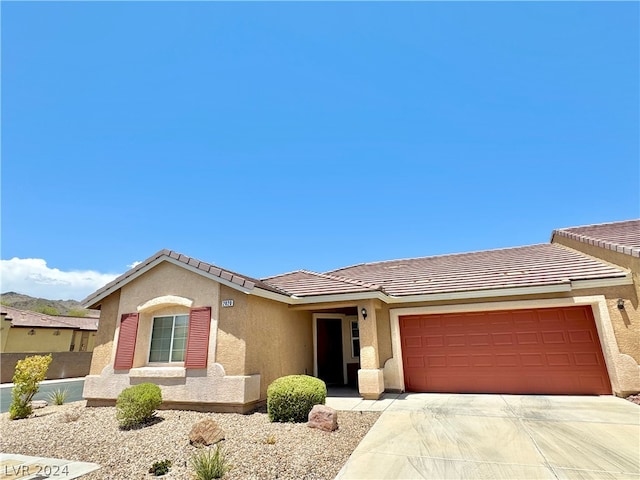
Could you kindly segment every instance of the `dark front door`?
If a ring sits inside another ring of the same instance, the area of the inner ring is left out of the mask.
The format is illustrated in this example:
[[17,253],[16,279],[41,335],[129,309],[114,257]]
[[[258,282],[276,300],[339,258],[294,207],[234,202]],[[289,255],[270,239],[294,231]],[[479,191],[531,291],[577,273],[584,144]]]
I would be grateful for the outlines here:
[[317,318],[317,355],[318,377],[328,384],[344,384],[342,345],[342,323],[341,319],[327,318]]

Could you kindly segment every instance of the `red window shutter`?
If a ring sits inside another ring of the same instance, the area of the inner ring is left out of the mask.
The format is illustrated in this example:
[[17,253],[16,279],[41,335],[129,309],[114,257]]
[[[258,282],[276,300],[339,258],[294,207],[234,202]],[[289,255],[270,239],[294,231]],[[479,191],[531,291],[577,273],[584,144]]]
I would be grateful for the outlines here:
[[128,313],[122,315],[121,320],[114,366],[114,370],[127,370],[132,368],[135,349],[139,315],[138,313]]
[[190,310],[189,324],[188,328],[186,352],[185,357],[185,368],[207,368],[209,335],[211,315],[211,307],[197,307]]

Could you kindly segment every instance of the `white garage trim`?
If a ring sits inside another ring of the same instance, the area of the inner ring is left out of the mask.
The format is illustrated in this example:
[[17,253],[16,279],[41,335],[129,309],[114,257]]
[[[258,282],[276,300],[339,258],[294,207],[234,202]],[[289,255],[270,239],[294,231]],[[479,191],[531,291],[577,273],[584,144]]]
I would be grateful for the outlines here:
[[603,295],[537,300],[496,302],[453,305],[395,308],[390,310],[390,320],[392,347],[392,358],[385,363],[384,370],[385,389],[405,391],[399,320],[399,316],[491,311],[522,309],[531,309],[590,305],[592,309],[608,373],[611,381],[612,391],[616,394],[623,394],[633,389],[635,384],[640,383],[638,379],[640,369],[632,358],[627,355],[620,353],[607,307],[606,300]]

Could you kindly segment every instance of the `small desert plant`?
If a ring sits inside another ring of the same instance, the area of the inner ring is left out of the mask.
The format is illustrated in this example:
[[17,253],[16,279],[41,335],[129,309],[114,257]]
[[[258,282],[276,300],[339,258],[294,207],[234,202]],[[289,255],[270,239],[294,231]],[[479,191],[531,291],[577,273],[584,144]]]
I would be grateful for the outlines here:
[[62,389],[57,389],[51,392],[48,397],[50,403],[57,405],[63,405],[67,398],[69,393],[68,388]]
[[270,384],[267,390],[267,408],[268,416],[270,421],[285,422],[306,422],[308,419],[308,415],[315,404],[324,404],[326,399],[327,391],[325,383],[321,380],[317,378],[305,375],[291,375],[279,378]]
[[31,402],[34,396],[39,391],[39,383],[45,379],[48,368],[52,360],[51,354],[44,356],[38,355],[27,357],[17,362],[13,378],[14,386],[12,390],[12,402],[9,409],[10,419],[19,419],[28,417],[32,412]]
[[264,442],[266,444],[270,445],[274,445],[276,442],[276,436],[272,434],[268,436],[267,436]]
[[217,444],[214,449],[204,449],[198,452],[191,457],[190,462],[195,474],[195,478],[198,480],[210,480],[222,478],[231,468],[227,461],[225,453]]
[[154,462],[148,472],[151,473],[155,476],[160,476],[164,475],[169,472],[170,467],[172,466],[172,462],[168,459],[162,461]]
[[155,411],[162,403],[162,397],[160,387],[151,383],[143,383],[124,389],[119,395],[116,402],[116,416],[122,429],[128,429],[146,423],[154,417]]

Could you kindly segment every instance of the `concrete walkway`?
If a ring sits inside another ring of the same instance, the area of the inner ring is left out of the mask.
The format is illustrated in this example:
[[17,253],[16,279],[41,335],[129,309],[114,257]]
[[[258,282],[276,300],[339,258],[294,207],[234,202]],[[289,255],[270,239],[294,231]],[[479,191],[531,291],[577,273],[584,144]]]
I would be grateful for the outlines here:
[[327,397],[327,404],[337,409],[383,411],[382,415],[353,453],[336,478],[341,480],[362,479],[589,479],[640,480],[640,407],[617,397],[427,394],[387,395],[376,402],[344,397]]

